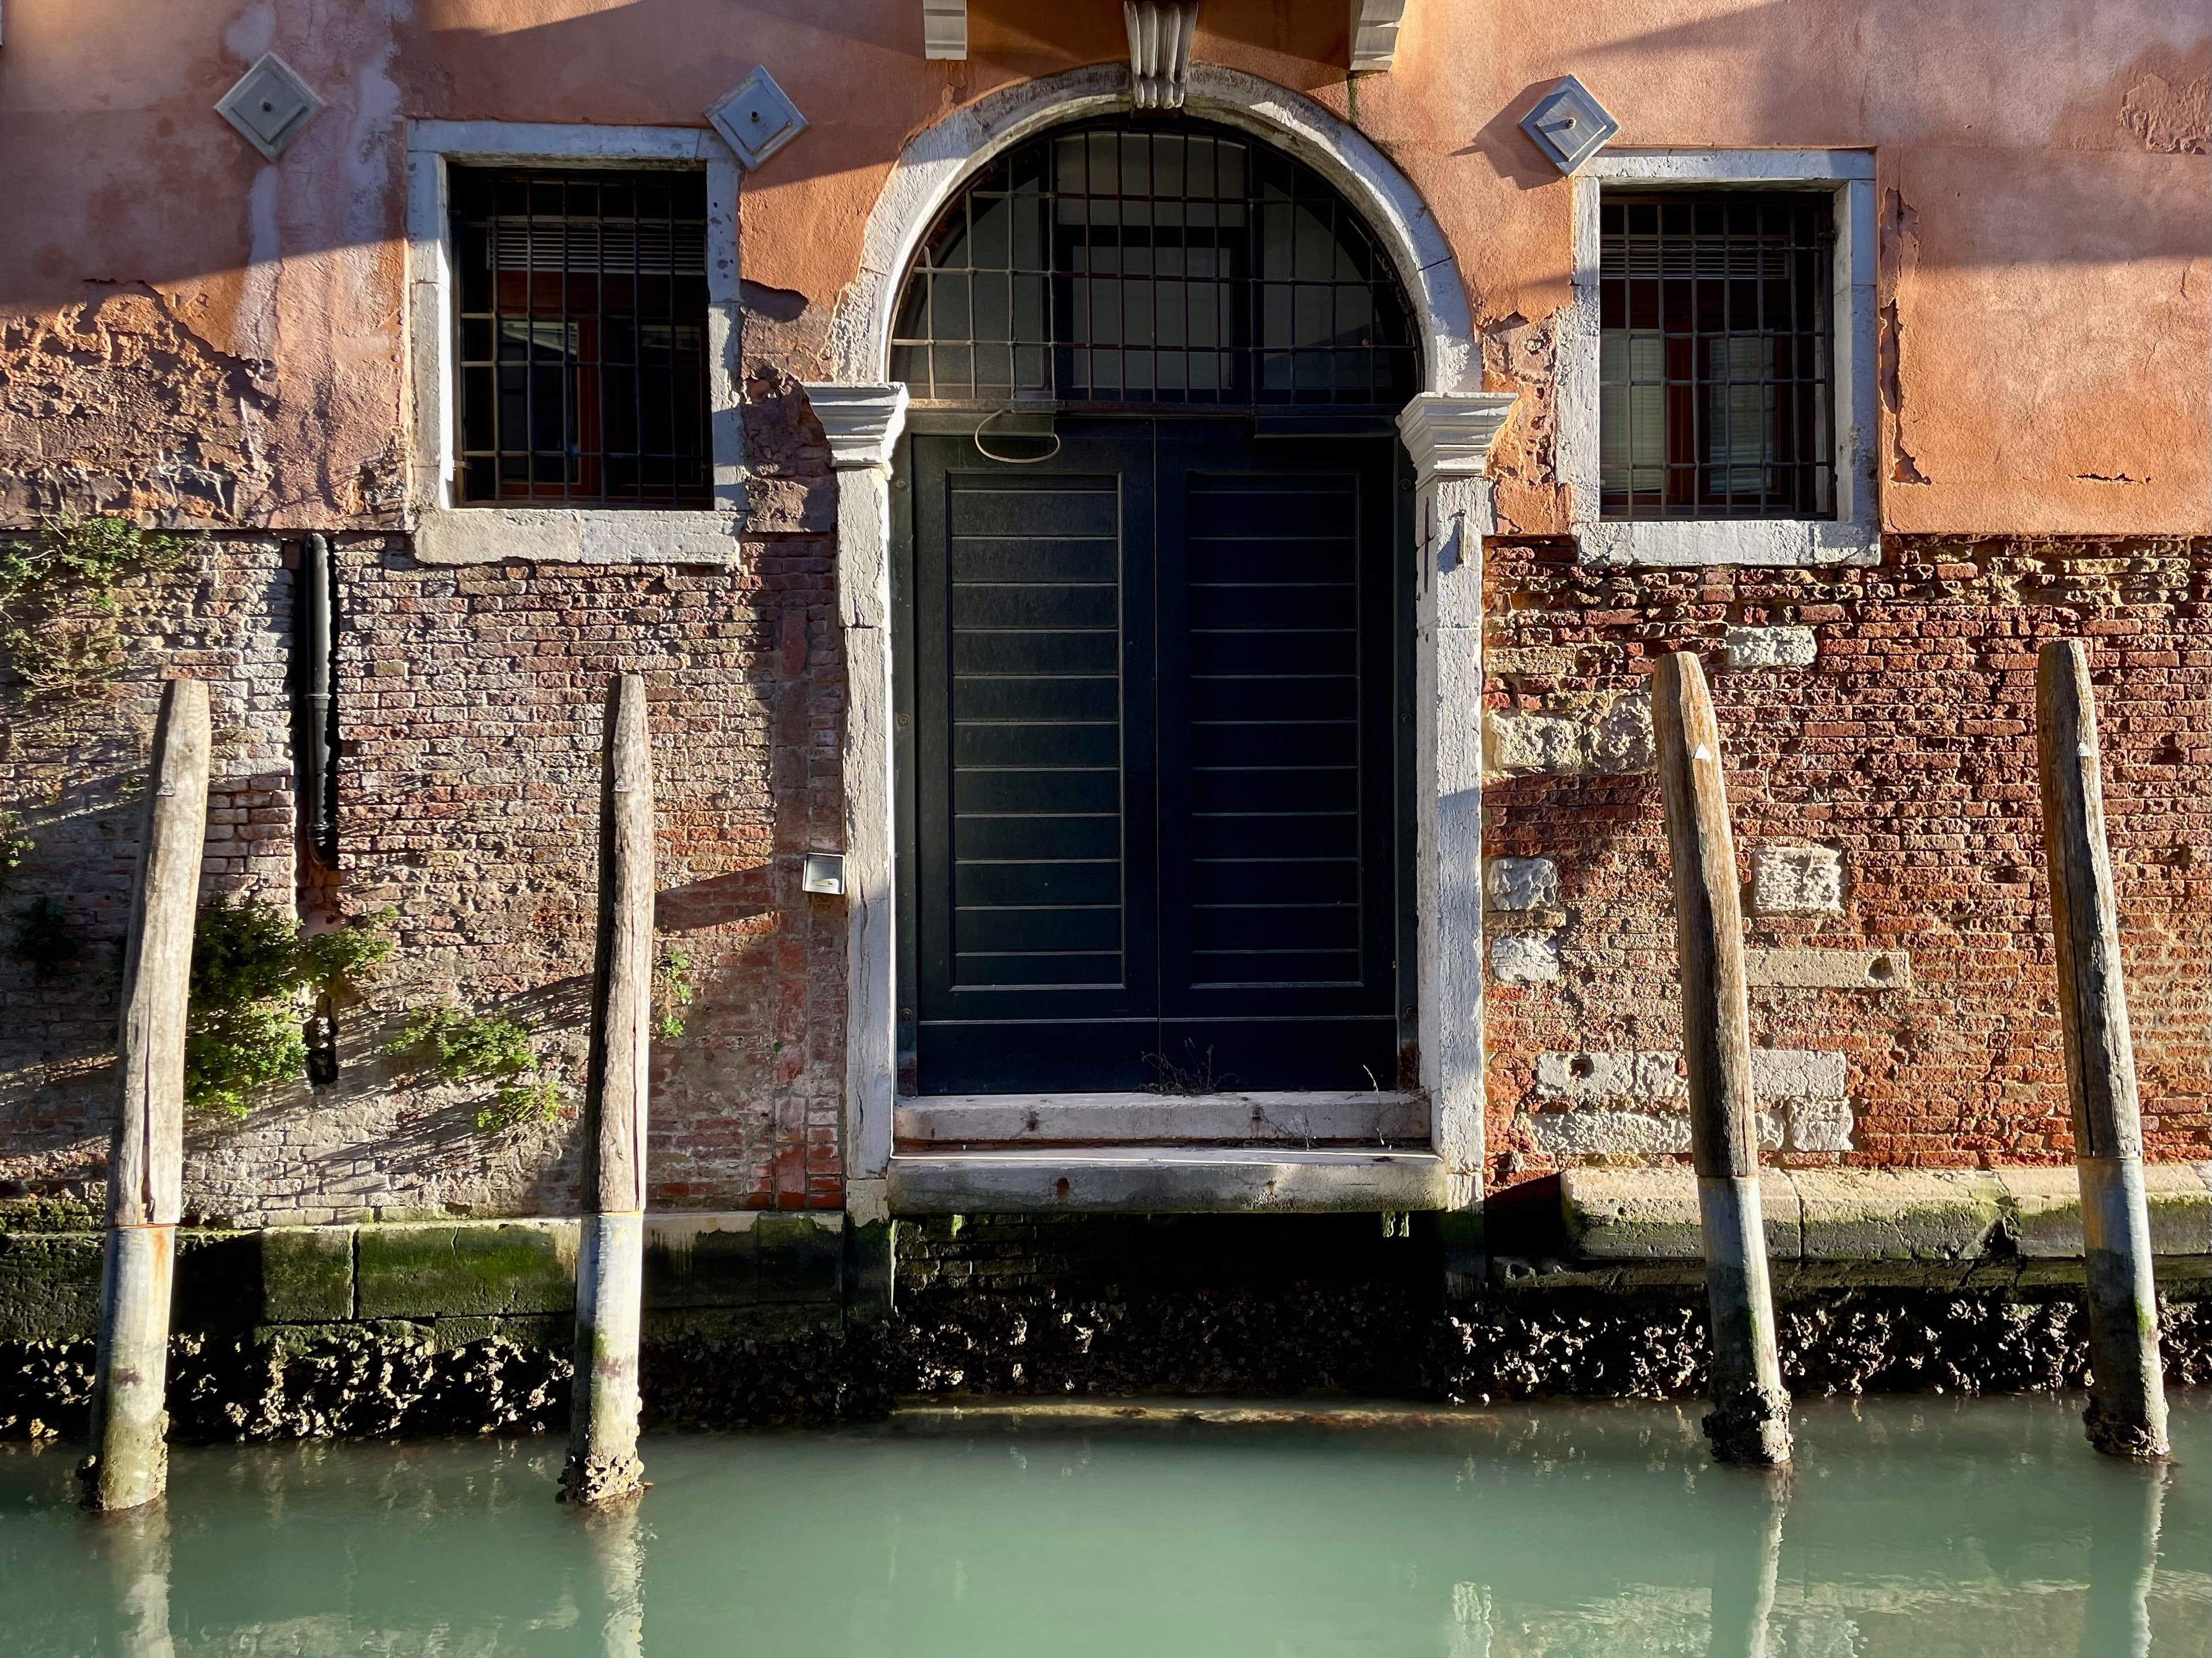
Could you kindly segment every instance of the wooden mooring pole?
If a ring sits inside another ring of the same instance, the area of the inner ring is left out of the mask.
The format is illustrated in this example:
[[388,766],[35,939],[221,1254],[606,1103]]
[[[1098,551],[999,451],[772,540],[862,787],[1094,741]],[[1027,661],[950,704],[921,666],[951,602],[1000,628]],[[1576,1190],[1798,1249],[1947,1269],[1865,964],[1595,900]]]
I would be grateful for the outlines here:
[[2087,651],[2079,641],[2055,641],[2041,646],[2038,666],[2038,730],[2045,846],[2057,952],[2060,1010],[2081,1193],[2093,1377],[2085,1426],[2091,1444],[2106,1455],[2136,1459],[2162,1458],[2169,1451],[2152,1254],[2143,1182],[2142,1127],[2101,791],[2100,750]]
[[1791,1455],[1788,1395],[1782,1387],[1757,1171],[1756,1103],[1753,1084],[1738,879],[1726,801],[1719,736],[1704,676],[1695,656],[1680,652],[1661,658],[1653,678],[1653,714],[1673,871],[1692,1152],[1698,1182],[1710,1313],[1714,1410],[1703,1421],[1716,1456],[1725,1462],[1786,1464]]
[[85,1507],[103,1512],[133,1509],[163,1497],[167,1473],[165,1388],[176,1224],[180,1215],[184,1064],[188,989],[211,760],[208,687],[201,682],[178,679],[165,685],[157,720],[123,969],[118,1066],[119,1099],[108,1171],[108,1214],[88,1455],[78,1470]]
[[570,1446],[561,1482],[562,1499],[596,1505],[633,1497],[646,1488],[637,1448],[641,1319],[654,904],[653,811],[643,680],[618,676],[610,688],[605,720],[596,965],[585,1122],[584,1215],[580,1229]]

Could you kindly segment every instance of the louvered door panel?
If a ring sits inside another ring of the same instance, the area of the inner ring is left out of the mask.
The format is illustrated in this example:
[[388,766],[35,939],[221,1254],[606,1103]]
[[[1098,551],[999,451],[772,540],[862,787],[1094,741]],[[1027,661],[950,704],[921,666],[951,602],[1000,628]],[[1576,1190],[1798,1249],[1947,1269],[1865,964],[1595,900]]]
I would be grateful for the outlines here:
[[1125,894],[1121,839],[1121,578],[1119,492],[1115,477],[1066,478],[1044,489],[975,475],[953,474],[948,488],[953,981],[955,987],[1121,987],[1127,977],[1121,925]]
[[1061,420],[1060,453],[1032,467],[989,462],[964,438],[915,440],[913,930],[917,1080],[924,1094],[1135,1089],[1342,1089],[1392,1085],[1397,1065],[1393,452],[1387,439],[1255,440],[1246,422]]
[[1156,1040],[1151,676],[1150,430],[1127,428],[1067,442],[1048,468],[993,464],[963,439],[916,439],[917,791],[920,1073],[926,1091],[1141,1085]]
[[[1343,475],[1288,480],[1267,475],[1197,475],[1188,482],[1188,576],[1190,820],[1191,984],[1226,987],[1359,982],[1359,612],[1356,479]],[[1339,853],[1321,855],[1294,842],[1334,829]]]
[[1180,434],[1176,464],[1163,440],[1158,525],[1162,1054],[1178,1072],[1231,1088],[1339,1089],[1393,1085],[1396,1073],[1394,700],[1391,453],[1387,439],[1255,440],[1226,428],[1190,428]]

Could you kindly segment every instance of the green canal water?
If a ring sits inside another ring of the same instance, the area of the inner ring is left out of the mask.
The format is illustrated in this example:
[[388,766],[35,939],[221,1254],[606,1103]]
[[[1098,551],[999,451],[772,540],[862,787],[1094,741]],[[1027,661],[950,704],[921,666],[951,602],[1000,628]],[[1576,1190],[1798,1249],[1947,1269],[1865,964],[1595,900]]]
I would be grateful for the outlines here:
[[2176,1464],[2152,1472],[2099,1460],[2081,1439],[2078,1400],[1886,1400],[1810,1404],[1798,1412],[1800,1464],[1787,1482],[1711,1466],[1687,1406],[1516,1406],[1415,1425],[1200,1425],[910,1420],[860,1431],[655,1437],[645,1448],[654,1489],[631,1515],[586,1519],[550,1500],[561,1448],[548,1440],[179,1449],[165,1514],[95,1523],[70,1507],[72,1448],[0,1447],[0,1651],[9,1655],[489,1655],[504,1654],[880,1655],[1436,1655],[1437,1658],[1684,1653],[1826,1658],[2212,1652],[2212,1393],[2176,1398]]

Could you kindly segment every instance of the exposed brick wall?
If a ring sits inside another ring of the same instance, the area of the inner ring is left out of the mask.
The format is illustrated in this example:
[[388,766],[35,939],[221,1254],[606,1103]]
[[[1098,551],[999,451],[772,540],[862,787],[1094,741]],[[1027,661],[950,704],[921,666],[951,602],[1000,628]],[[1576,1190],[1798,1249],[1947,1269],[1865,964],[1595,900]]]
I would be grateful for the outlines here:
[[[1750,916],[1752,945],[1907,952],[1909,989],[1755,989],[1754,1038],[1764,1048],[1842,1055],[1854,1162],[1908,1164],[2060,1159],[2069,1149],[2041,863],[2032,727],[2034,643],[2077,631],[2096,640],[2111,810],[2149,1140],[2154,1157],[2206,1156],[2212,914],[2212,551],[2204,545],[1893,542],[1879,570],[1588,573],[1560,543],[1499,540],[1490,550],[1492,712],[1556,710],[1593,730],[1563,774],[1493,779],[1487,795],[1490,853],[1553,860],[1533,908],[1491,912],[1528,981],[1489,987],[1492,1174],[1507,1181],[1550,1166],[1530,1126],[1540,1054],[1656,1053],[1680,1047],[1660,803],[1649,772],[1591,775],[1591,765],[1641,763],[1630,710],[1655,653],[1680,643],[1706,651],[1724,728],[1741,856],[1776,843],[1829,847],[1844,860],[1841,914]],[[842,667],[819,438],[780,380],[754,377],[766,534],[733,569],[418,567],[397,536],[340,538],[341,906],[398,911],[400,955],[344,1020],[344,1072],[334,1090],[276,1089],[243,1124],[196,1126],[188,1148],[188,1206],[244,1221],[424,1212],[560,1212],[576,1200],[574,1121],[497,1138],[472,1127],[480,1090],[413,1088],[383,1051],[410,1011],[447,999],[526,1019],[572,1104],[580,1086],[589,969],[599,711],[608,675],[643,672],[653,702],[664,942],[689,954],[698,993],[683,1038],[657,1046],[653,1202],[660,1207],[836,1207],[846,934],[842,905],[799,891],[799,854],[842,843]],[[270,537],[208,541],[194,568],[132,594],[127,623],[149,651],[112,699],[8,723],[0,793],[39,843],[0,909],[54,893],[96,944],[76,977],[41,987],[0,957],[0,1185],[43,1190],[97,1175],[106,1151],[115,972],[137,821],[125,784],[143,763],[155,660],[216,680],[220,768],[208,885],[289,897],[294,879],[288,662],[293,577]],[[1812,663],[1778,635],[1767,667],[1723,667],[1720,641],[1741,625],[1810,629]]]
[[[1762,842],[1827,846],[1842,853],[1846,882],[1840,914],[1746,915],[1749,946],[1905,950],[1911,957],[1909,989],[1753,988],[1751,1014],[1755,1046],[1843,1053],[1855,1126],[1848,1155],[1782,1154],[1802,1162],[1929,1165],[2056,1160],[2071,1149],[2043,863],[2034,733],[2035,650],[2040,640],[2078,635],[2091,640],[2147,1142],[2154,1158],[2203,1157],[2212,1143],[2212,545],[2202,542],[2014,543],[1893,537],[1875,569],[1598,572],[1575,568],[1567,543],[1499,540],[1490,546],[1487,707],[1493,714],[1559,708],[1573,718],[1642,684],[1658,653],[1693,647],[1705,658],[1722,728],[1740,861]],[[1548,934],[1559,950],[1557,981],[1489,986],[1489,1139],[1494,1177],[1507,1181],[1551,1167],[1532,1125],[1538,1054],[1679,1049],[1680,1030],[1665,837],[1656,780],[1648,772],[1494,778],[1486,790],[1487,853],[1557,863],[1556,908],[1490,914],[1492,934]],[[1812,665],[1728,669],[1719,647],[1731,624],[1810,626],[1818,651]]]
[[399,963],[349,1022],[349,1074],[338,1091],[363,1114],[356,1135],[374,1162],[350,1206],[501,1207],[560,1212],[575,1203],[573,1122],[491,1142],[472,1131],[471,1090],[398,1089],[380,1049],[410,1009],[450,1000],[542,1025],[539,1048],[573,1102],[580,1091],[590,983],[601,708],[610,676],[629,671],[647,678],[655,771],[661,948],[684,950],[697,991],[682,1039],[657,1043],[650,1159],[656,1207],[838,1207],[845,920],[841,903],[800,892],[799,853],[842,845],[842,657],[835,621],[833,548],[825,540],[798,537],[747,544],[738,568],[425,568],[379,539],[342,548],[340,847],[346,907],[398,911]]
[[40,896],[58,900],[86,943],[81,960],[42,984],[10,949],[0,949],[0,1186],[46,1187],[85,1178],[104,1169],[113,1103],[112,1066],[120,957],[141,820],[143,779],[164,672],[210,679],[215,762],[203,894],[252,890],[289,906],[295,872],[288,637],[292,624],[293,580],[279,542],[268,537],[198,539],[179,570],[125,584],[120,619],[131,658],[120,680],[85,695],[27,706],[10,691],[0,707],[0,805],[19,819],[35,848],[0,890],[0,944],[9,940],[21,911]]
[[[647,678],[656,768],[660,943],[688,955],[696,993],[682,1038],[655,1043],[652,1202],[665,1207],[839,1207],[844,929],[842,904],[799,891],[799,853],[842,845],[842,671],[830,544],[805,535],[748,543],[737,568],[422,568],[396,536],[338,540],[339,908],[395,911],[398,949],[361,1006],[343,1010],[339,1084],[270,1089],[241,1123],[194,1121],[188,1133],[187,1210],[246,1223],[424,1212],[559,1212],[573,1209],[592,940],[600,710],[610,676],[632,671]],[[36,1190],[98,1175],[106,1157],[118,962],[137,828],[125,781],[142,768],[155,693],[150,669],[109,701],[10,727],[6,791],[40,843],[3,906],[11,912],[39,892],[62,896],[96,943],[82,971],[40,987],[13,957],[1,962],[0,1182]],[[211,801],[209,890],[249,888],[289,906],[295,884],[288,671],[293,578],[275,541],[209,544],[202,577],[145,592],[130,626],[174,671],[215,679],[222,778]],[[418,1087],[386,1051],[411,1011],[442,1003],[521,1019],[573,1111],[562,1122],[496,1136],[474,1127],[485,1086]]]
[[[338,537],[339,879],[315,895],[347,915],[393,909],[399,948],[361,1005],[343,1010],[339,1083],[270,1088],[244,1121],[189,1125],[185,1204],[192,1216],[240,1221],[573,1211],[591,968],[600,712],[610,675],[647,677],[655,750],[661,947],[685,953],[696,993],[681,1038],[656,1042],[651,1200],[658,1208],[840,1207],[845,920],[842,902],[799,891],[799,855],[842,847],[842,655],[835,604],[834,494],[823,436],[789,377],[757,359],[747,372],[747,465],[754,531],[736,568],[420,567],[397,534]],[[26,819],[39,848],[0,899],[0,930],[33,895],[61,896],[94,941],[83,970],[43,987],[0,952],[0,1193],[77,1188],[103,1175],[112,1102],[116,980],[138,822],[125,791],[142,771],[161,673],[215,680],[218,780],[211,799],[208,887],[293,902],[297,878],[289,686],[294,575],[275,537],[206,538],[194,569],[133,591],[124,622],[137,665],[114,698],[29,718],[11,701],[0,749],[0,802]],[[561,1122],[496,1136],[474,1127],[486,1087],[419,1087],[386,1050],[411,1011],[444,1003],[522,1019],[572,1113]],[[752,319],[749,344],[778,349],[791,320]]]

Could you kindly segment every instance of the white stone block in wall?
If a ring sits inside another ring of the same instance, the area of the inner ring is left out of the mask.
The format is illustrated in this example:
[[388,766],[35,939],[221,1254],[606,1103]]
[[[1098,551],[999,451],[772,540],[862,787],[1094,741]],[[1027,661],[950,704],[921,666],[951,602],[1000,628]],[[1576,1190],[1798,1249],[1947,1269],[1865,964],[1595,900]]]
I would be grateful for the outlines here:
[[1582,725],[1571,716],[1535,711],[1504,710],[1490,714],[1486,720],[1491,769],[1508,774],[1567,774],[1581,770],[1587,742]]
[[[1540,1149],[1556,1160],[1637,1157],[1687,1154],[1692,1149],[1690,1122],[1686,1112],[1666,1113],[1624,1109],[1590,1109],[1535,1113],[1528,1121]],[[1767,1110],[1757,1114],[1758,1144],[1765,1151],[1782,1150],[1791,1131],[1784,1112]]]
[[1845,1092],[1846,1061],[1842,1052],[1784,1049],[1754,1049],[1752,1054],[1753,1086],[1760,1099],[1787,1100],[1843,1100]]
[[[1539,1096],[1589,1102],[1630,1102],[1680,1108],[1686,1098],[1686,1082],[1677,1051],[1540,1053],[1536,1060],[1536,1091]],[[1776,1100],[1844,1099],[1847,1061],[1840,1051],[1755,1048],[1752,1054],[1753,1085],[1760,1098]]]
[[1818,847],[1763,845],[1754,848],[1752,858],[1753,909],[1762,914],[1840,913],[1844,884],[1841,854],[1833,849]]
[[1838,1099],[1796,1101],[1788,1108],[1788,1145],[1790,1150],[1809,1152],[1844,1152],[1850,1151],[1854,1117],[1847,1101]]
[[1646,689],[1623,694],[1601,708],[1593,723],[1590,771],[1599,774],[1626,774],[1652,771],[1656,766],[1656,753],[1650,694]]
[[1870,950],[1826,948],[1746,950],[1747,983],[1755,987],[1808,988],[1888,992],[1909,990],[1911,984],[1911,953],[1900,949]]
[[1689,1119],[1683,1113],[1663,1114],[1614,1109],[1538,1112],[1528,1120],[1537,1145],[1546,1155],[1561,1162],[1591,1157],[1651,1157],[1685,1153],[1690,1150]]
[[1724,647],[1727,665],[1731,670],[1810,666],[1815,660],[1818,650],[1813,629],[1801,626],[1731,627],[1725,635]]
[[1520,912],[1552,910],[1558,907],[1558,879],[1556,865],[1550,858],[1498,858],[1489,859],[1486,867],[1486,892],[1489,906],[1498,910]]
[[1551,937],[1539,934],[1520,933],[1502,935],[1490,941],[1490,960],[1492,975],[1502,984],[1552,983],[1560,976],[1560,965],[1558,945]]
[[[1565,1102],[1565,1108],[1535,1111],[1529,1120],[1540,1146],[1554,1157],[1629,1157],[1686,1152],[1691,1146],[1686,1080],[1674,1050],[1540,1054],[1536,1060],[1536,1093],[1540,1100]],[[1755,1048],[1752,1057],[1760,1145],[1768,1150],[1849,1151],[1854,1118],[1845,1091],[1847,1061],[1840,1051]]]
[[1540,1096],[1594,1102],[1602,1101],[1668,1101],[1685,1097],[1686,1083],[1679,1072],[1680,1054],[1673,1051],[1644,1052],[1542,1053],[1536,1060],[1536,1091]]
[[1486,757],[1490,771],[1498,774],[1613,775],[1647,772],[1656,765],[1649,692],[1642,689],[1581,698],[1540,710],[1500,710],[1485,717]]

